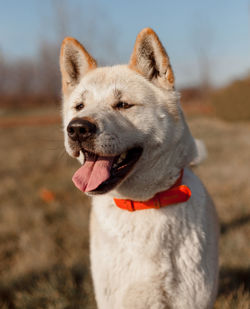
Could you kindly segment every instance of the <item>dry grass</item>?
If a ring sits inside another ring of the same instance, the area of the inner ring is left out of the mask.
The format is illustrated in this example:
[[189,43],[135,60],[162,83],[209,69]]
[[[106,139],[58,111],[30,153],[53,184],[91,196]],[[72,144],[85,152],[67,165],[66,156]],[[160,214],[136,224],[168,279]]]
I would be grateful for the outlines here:
[[250,121],[250,76],[243,79],[235,81],[229,85],[225,87],[214,92],[211,97],[213,106],[215,110],[216,115],[221,118],[230,121]]
[[[62,136],[59,124],[47,126],[33,126],[0,129],[0,157],[1,161],[0,172],[1,176],[0,199],[0,308],[96,308],[94,300],[90,276],[88,253],[88,226],[89,202],[85,196],[75,189],[70,179],[78,165],[64,154]],[[250,187],[249,178],[250,124],[228,124],[215,119],[195,118],[189,121],[194,135],[205,140],[209,153],[208,160],[195,171],[202,178],[215,200],[221,222],[222,232],[220,243],[220,258],[221,270],[220,289],[215,308],[246,309],[250,307],[250,247]]]
[[250,124],[229,124],[216,119],[196,118],[189,121],[193,134],[197,137],[201,138],[205,141],[209,154],[208,158],[196,171],[206,185],[216,204],[221,224],[220,251],[220,267],[221,267],[219,295],[215,307],[217,309],[246,309],[250,307],[250,224],[250,180],[249,176],[250,150]]

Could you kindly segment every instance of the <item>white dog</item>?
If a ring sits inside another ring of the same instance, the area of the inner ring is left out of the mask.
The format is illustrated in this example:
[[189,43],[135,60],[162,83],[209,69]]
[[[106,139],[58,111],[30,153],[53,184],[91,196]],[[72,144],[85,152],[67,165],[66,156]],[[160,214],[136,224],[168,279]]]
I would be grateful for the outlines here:
[[63,90],[63,113],[66,151],[72,156],[78,158],[82,165],[73,177],[74,184],[82,191],[93,197],[90,229],[91,239],[91,267],[97,303],[99,309],[161,309],[165,308],[182,309],[202,309],[213,307],[217,291],[218,265],[217,241],[218,237],[217,218],[213,204],[203,185],[188,167],[196,158],[196,146],[184,118],[179,102],[179,97],[174,88],[174,77],[167,53],[153,30],[147,28],[141,31],[137,38],[129,65],[98,68],[95,61],[78,41],[72,38],[65,38],[62,45],[60,60]]

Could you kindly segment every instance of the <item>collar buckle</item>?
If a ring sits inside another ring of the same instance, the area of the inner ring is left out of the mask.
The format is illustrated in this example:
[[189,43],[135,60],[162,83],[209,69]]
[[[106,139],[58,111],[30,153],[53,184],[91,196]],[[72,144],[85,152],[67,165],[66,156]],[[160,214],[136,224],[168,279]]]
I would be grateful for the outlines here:
[[158,194],[151,200],[151,204],[150,202],[151,205],[147,205],[153,208],[157,209],[161,208],[161,204],[160,199],[158,195]]

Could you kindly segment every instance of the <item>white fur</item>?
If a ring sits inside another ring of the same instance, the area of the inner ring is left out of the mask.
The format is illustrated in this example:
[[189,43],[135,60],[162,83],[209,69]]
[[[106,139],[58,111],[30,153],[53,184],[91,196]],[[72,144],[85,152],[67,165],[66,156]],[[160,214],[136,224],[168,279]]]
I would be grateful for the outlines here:
[[200,164],[202,162],[207,158],[207,150],[205,145],[203,141],[199,139],[195,139],[196,147],[197,151],[197,155],[190,164],[191,166],[195,166]]
[[212,308],[215,299],[217,288],[217,251],[216,247],[217,229],[217,221],[213,206],[203,186],[199,180],[190,170],[186,169],[184,175],[183,183],[189,186],[192,192],[192,197],[188,202],[156,210],[139,211],[131,213],[122,210],[116,207],[112,199],[108,196],[97,196],[93,198],[93,207],[91,217],[91,264],[98,308],[123,308],[130,309],[159,308],[193,309]]
[[[143,154],[129,175],[113,190],[103,195],[93,196],[90,233],[91,267],[98,309],[205,309],[212,308],[217,293],[218,261],[217,245],[218,233],[217,219],[213,204],[201,182],[187,167],[197,156],[196,146],[185,120],[178,100],[179,96],[173,89],[161,87],[167,77],[160,75],[156,78],[162,80],[149,80],[128,66],[109,67],[94,69],[85,74],[71,92],[64,96],[63,112],[65,132],[65,146],[69,154],[74,155],[69,145],[66,127],[74,117],[90,117],[98,124],[98,131],[95,138],[94,152],[109,154],[119,154],[139,144],[143,147]],[[154,209],[132,212],[119,209],[114,205],[113,197],[140,200],[146,200],[152,197],[158,192],[165,190],[173,185],[184,167],[185,169],[183,181],[192,191],[192,196],[187,202],[162,208],[158,210]],[[115,90],[120,90],[121,100],[135,105],[129,109],[116,111],[112,106],[116,101]],[[83,110],[77,112],[74,107],[83,100],[85,106]],[[144,48],[154,48],[155,44],[151,46],[148,38]],[[82,155],[79,160],[82,164],[84,160]]]

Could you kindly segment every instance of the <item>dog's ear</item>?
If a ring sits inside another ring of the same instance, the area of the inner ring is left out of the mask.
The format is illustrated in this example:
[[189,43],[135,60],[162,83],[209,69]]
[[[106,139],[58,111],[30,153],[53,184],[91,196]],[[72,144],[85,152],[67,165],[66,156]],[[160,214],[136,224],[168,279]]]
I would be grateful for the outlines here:
[[66,37],[63,41],[61,48],[60,59],[60,68],[62,76],[62,86],[64,95],[70,94],[73,89],[79,82],[82,77],[89,71],[97,67],[96,61],[92,58],[83,46],[75,39],[70,37]]
[[135,70],[141,74],[149,80],[155,83],[159,86],[170,90],[174,88],[174,75],[170,63],[169,58],[164,48],[155,32],[149,28],[144,28],[138,35],[136,39],[133,52],[130,59],[129,67]]

